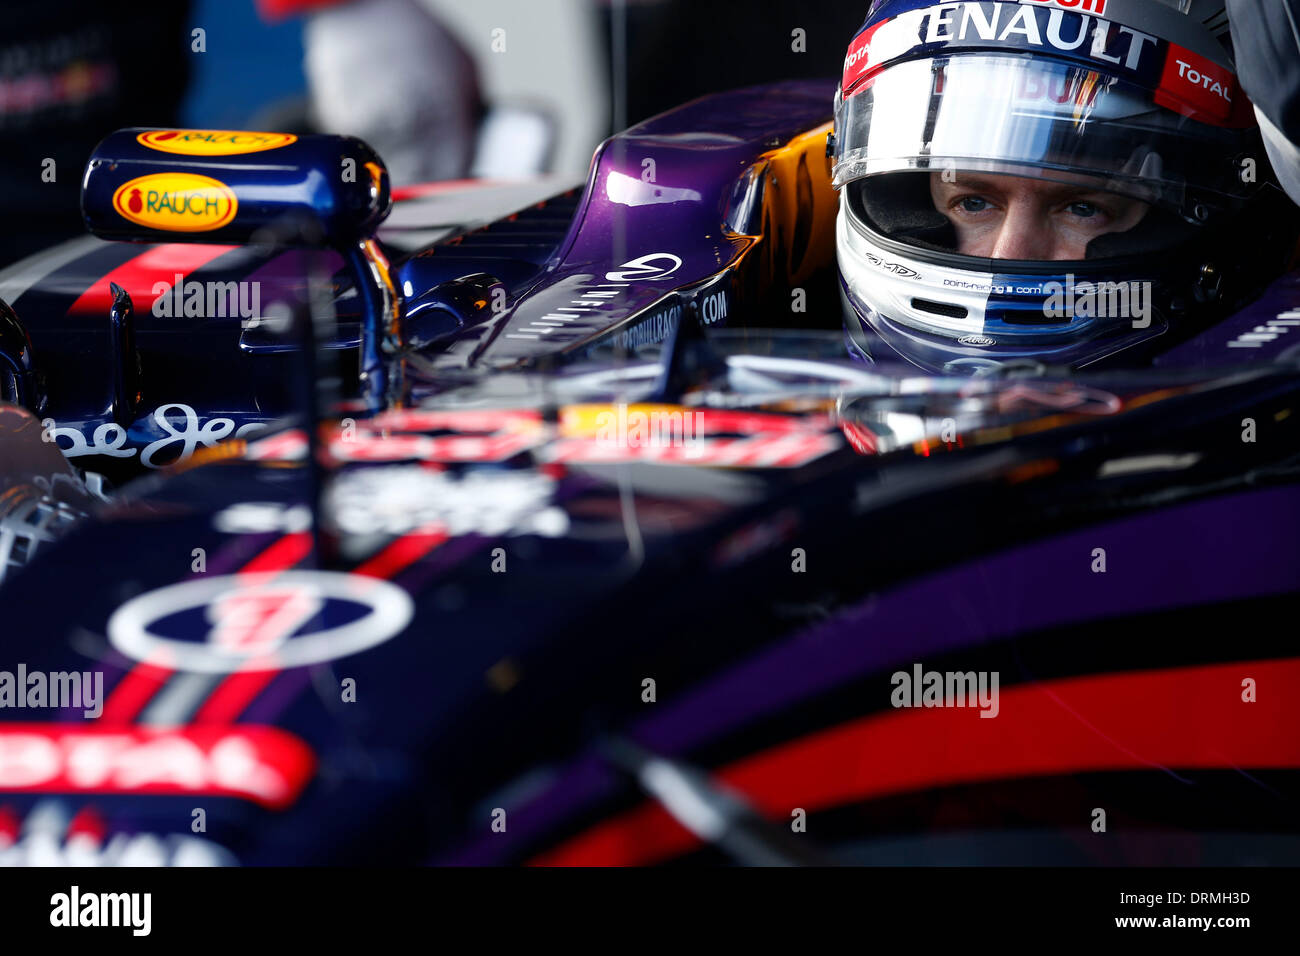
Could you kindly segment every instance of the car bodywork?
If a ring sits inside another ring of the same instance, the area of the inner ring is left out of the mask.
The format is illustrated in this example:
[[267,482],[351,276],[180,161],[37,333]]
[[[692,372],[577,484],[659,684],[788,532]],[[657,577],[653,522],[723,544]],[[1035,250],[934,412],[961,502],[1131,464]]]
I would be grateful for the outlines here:
[[[1300,668],[1284,627],[1300,594],[1297,377],[1290,342],[1297,280],[1286,276],[1246,311],[1167,351],[1152,367],[1079,372],[1040,368],[966,380],[850,361],[840,333],[811,329],[792,304],[827,295],[835,199],[825,186],[825,89],[796,85],[701,100],[605,143],[585,187],[407,254],[383,239],[370,255],[392,278],[401,325],[391,342],[339,251],[238,247],[218,254],[238,276],[283,274],[274,289],[297,317],[252,351],[237,318],[184,324],[213,335],[173,360],[164,316],[134,324],[143,382],[120,457],[171,467],[127,484],[107,503],[78,499],[85,517],[2,585],[4,661],[39,673],[103,673],[103,713],[6,709],[0,716],[0,851],[9,860],[244,863],[1165,863],[1295,863],[1300,847],[1292,814],[1300,752],[1292,684]],[[125,302],[72,258],[13,299],[40,360],[80,355],[87,388],[64,393],[51,371],[41,413],[89,440],[112,420],[114,375],[91,371]],[[921,691],[932,673],[957,676],[966,706]],[[166,433],[180,403],[194,411],[193,441]],[[308,288],[322,276],[335,287],[323,322]],[[99,325],[67,318],[94,287]],[[367,354],[382,364],[383,389],[365,389]],[[25,311],[62,294],[46,327]],[[210,442],[196,436],[215,416],[230,420]],[[37,416],[12,409],[31,442]],[[160,258],[205,246],[159,245]]]

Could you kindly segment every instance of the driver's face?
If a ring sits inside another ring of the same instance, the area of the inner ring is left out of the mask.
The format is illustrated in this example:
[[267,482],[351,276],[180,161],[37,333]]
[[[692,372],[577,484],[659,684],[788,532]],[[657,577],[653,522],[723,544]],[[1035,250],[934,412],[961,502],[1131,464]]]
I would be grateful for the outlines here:
[[1025,260],[1083,260],[1088,242],[1101,234],[1126,231],[1140,222],[1149,205],[1134,199],[1081,186],[1005,175],[974,173],[957,175],[955,182],[945,182],[941,173],[931,173],[930,189],[935,207],[955,225],[959,253],[986,258]]

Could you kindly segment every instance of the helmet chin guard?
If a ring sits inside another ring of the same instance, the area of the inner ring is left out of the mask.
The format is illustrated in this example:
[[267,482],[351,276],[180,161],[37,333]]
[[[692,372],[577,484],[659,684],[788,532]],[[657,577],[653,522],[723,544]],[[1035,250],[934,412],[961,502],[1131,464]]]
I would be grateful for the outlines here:
[[1006,362],[1031,359],[1049,364],[1080,367],[1163,335],[1168,329],[1167,291],[1171,278],[1141,271],[1139,262],[1118,260],[1087,260],[1069,265],[1078,272],[1056,272],[1063,263],[1022,263],[983,259],[984,269],[941,265],[939,253],[922,257],[900,242],[883,241],[855,217],[841,212],[837,228],[846,329],[858,352],[872,360],[898,356],[931,372],[958,373],[985,370]]

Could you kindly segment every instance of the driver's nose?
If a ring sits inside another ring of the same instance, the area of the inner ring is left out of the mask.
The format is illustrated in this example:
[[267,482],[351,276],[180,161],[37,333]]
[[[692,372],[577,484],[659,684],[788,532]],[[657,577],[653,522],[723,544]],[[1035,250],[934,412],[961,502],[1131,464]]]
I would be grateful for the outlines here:
[[1021,260],[1049,260],[1054,258],[1055,237],[1042,212],[1029,203],[1011,202],[1007,208],[991,253],[990,258]]

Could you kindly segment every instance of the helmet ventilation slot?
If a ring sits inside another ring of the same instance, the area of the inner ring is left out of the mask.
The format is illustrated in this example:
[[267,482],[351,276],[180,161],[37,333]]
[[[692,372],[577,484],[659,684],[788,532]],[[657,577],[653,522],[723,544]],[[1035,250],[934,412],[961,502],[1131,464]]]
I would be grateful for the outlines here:
[[911,303],[914,309],[954,319],[962,319],[967,317],[969,311],[966,307],[913,297]]

